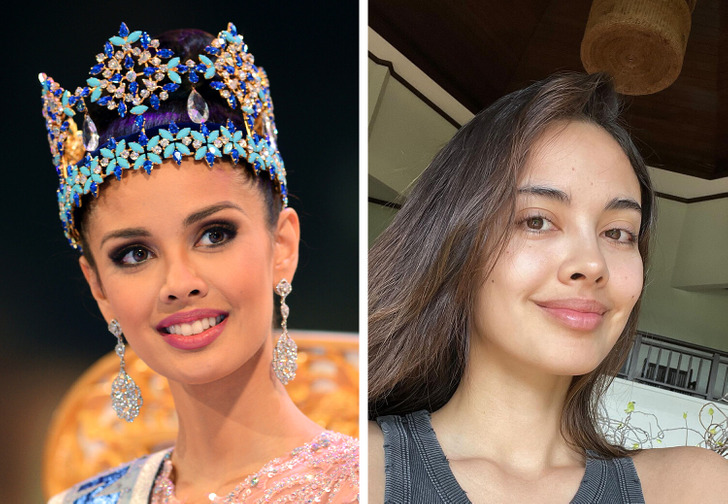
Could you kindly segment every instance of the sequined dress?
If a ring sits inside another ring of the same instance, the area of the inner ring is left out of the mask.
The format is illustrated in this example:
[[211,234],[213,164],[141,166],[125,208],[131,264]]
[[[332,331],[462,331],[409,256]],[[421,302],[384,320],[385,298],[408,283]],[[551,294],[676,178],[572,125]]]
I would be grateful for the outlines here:
[[[283,456],[270,461],[254,474],[247,476],[230,494],[217,496],[211,503],[237,504],[242,503],[297,503],[301,502],[342,503],[358,502],[359,485],[358,480],[358,441],[352,438],[330,431],[324,431],[311,441]],[[81,483],[51,499],[48,504],[179,504],[183,502],[174,497],[174,486],[169,478],[172,468],[170,457],[171,449],[141,458]]]

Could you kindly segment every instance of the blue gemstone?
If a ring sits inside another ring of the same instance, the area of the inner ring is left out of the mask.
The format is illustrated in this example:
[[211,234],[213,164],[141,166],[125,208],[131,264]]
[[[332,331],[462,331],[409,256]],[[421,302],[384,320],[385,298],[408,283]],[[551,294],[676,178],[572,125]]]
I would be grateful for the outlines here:
[[68,101],[70,105],[74,105],[77,101],[78,99],[75,95],[71,95],[73,96],[70,96]]
[[141,132],[138,139],[138,143],[142,146],[146,146],[148,143],[148,138],[145,134],[144,132]]
[[145,68],[143,74],[148,77],[153,76],[156,70],[154,67],[149,66]]
[[150,103],[151,105],[155,110],[159,108],[160,102],[159,97],[156,95],[152,95],[150,99]]
[[163,88],[165,91],[172,92],[176,91],[179,87],[179,85],[175,83],[171,82],[164,85]]
[[260,172],[262,169],[262,168],[259,161],[257,159],[255,162],[254,160],[253,166],[256,172]]
[[168,130],[173,134],[177,134],[179,131],[179,127],[173,122],[169,124]]
[[232,109],[236,109],[237,105],[237,100],[234,95],[233,97],[232,94],[228,100],[228,101]]
[[92,75],[95,75],[99,73],[103,70],[104,66],[104,65],[100,63],[92,67],[89,73]]
[[84,87],[81,92],[81,96],[85,97],[89,95],[90,94],[90,90],[89,87]]
[[77,192],[74,192],[73,196],[73,200],[76,207],[78,207],[80,203],[79,201],[79,197]]
[[140,41],[143,48],[146,49],[148,48],[151,41],[151,39],[149,35],[145,32],[143,32]]
[[104,96],[98,100],[99,105],[104,106],[106,106],[111,99],[113,97],[109,96]]
[[238,34],[236,26],[232,23],[229,23],[228,25],[228,29],[233,36],[237,36]]
[[198,64],[197,66],[196,64],[195,70],[196,72],[203,73],[207,70],[207,67],[203,64]]
[[175,150],[172,155],[173,159],[177,162],[178,165],[181,165],[182,158],[182,154],[177,150]]
[[237,149],[235,148],[233,148],[230,153],[230,155],[232,159],[235,163],[237,163],[239,159],[239,155]]
[[171,58],[174,54],[172,50],[164,48],[157,50],[157,55],[162,58]]
[[121,102],[118,107],[118,112],[121,118],[125,117],[127,108],[125,103],[123,102]]
[[129,69],[133,68],[134,64],[134,60],[130,57],[132,56],[127,55],[124,61],[124,64],[125,68]]
[[143,167],[145,171],[149,174],[151,171],[153,167],[153,163],[151,161],[147,160],[143,163]]
[[234,123],[229,119],[227,121],[227,125],[226,125],[228,129],[231,133],[235,133],[237,129],[236,128]]
[[217,48],[212,46],[207,46],[205,49],[205,50],[208,54],[215,55],[219,55],[220,53],[220,49]]
[[192,72],[191,71],[188,77],[189,81],[193,83],[197,83],[199,81],[199,77],[196,73]]
[[135,124],[136,128],[141,129],[144,127],[144,118],[142,115],[138,115],[135,120]]
[[91,192],[95,195],[97,195],[97,186],[95,182],[92,182],[90,186],[90,188]]
[[252,129],[254,129],[254,118],[251,116],[247,116],[246,120],[248,124],[248,126]]
[[237,55],[236,58],[236,62],[237,66],[242,67],[243,65],[243,61],[241,57],[242,56]]
[[208,135],[209,137],[209,130],[204,122],[200,124],[200,132],[207,137]]
[[228,73],[233,74],[235,71],[234,67],[229,65],[224,65],[223,67]]
[[215,158],[214,154],[213,153],[208,151],[205,156],[205,158],[209,166],[213,166]]
[[220,90],[224,88],[225,86],[226,85],[222,82],[218,81],[212,81],[211,80],[210,85],[213,89]]
[[129,34],[129,30],[127,26],[124,22],[122,22],[119,31],[119,36],[123,38],[127,37]]
[[119,73],[112,75],[112,77],[110,79],[111,82],[115,83],[119,84],[117,83],[121,82],[122,78],[121,74],[117,74]]
[[107,41],[105,44],[104,48],[104,52],[106,56],[110,58],[113,57],[113,53],[114,53],[113,47],[111,43]]
[[114,138],[112,137],[108,140],[107,144],[107,148],[110,150],[114,150],[117,148],[117,144]]
[[138,89],[138,85],[136,81],[129,83],[129,90],[132,94],[136,94],[136,93]]
[[178,73],[183,74],[187,72],[188,68],[186,65],[182,64],[181,64],[177,66],[176,69]]
[[114,173],[117,179],[117,180],[121,180],[122,175],[122,171],[121,167],[117,165],[114,170]]
[[67,130],[68,128],[68,122],[64,122],[61,126],[60,130],[63,132]]

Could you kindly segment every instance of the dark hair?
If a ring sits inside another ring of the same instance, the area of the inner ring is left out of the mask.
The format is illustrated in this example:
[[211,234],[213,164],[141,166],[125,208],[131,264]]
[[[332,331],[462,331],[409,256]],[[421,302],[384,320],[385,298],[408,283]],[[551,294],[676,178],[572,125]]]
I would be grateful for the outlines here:
[[[190,123],[187,111],[187,100],[193,86],[187,79],[183,79],[178,89],[170,94],[167,99],[161,102],[158,110],[150,109],[144,114],[146,129],[150,129],[171,123]],[[205,54],[205,49],[213,39],[213,35],[197,29],[169,30],[156,37],[159,41],[159,47],[170,49],[184,62],[189,59],[195,59],[198,54]],[[100,145],[112,138],[118,139],[139,132],[134,123],[136,117],[129,114],[122,119],[115,110],[110,110],[95,103],[87,103],[88,111],[98,129]],[[240,109],[233,110],[217,90],[212,89],[203,78],[194,88],[208,104],[209,110],[208,123],[226,124],[229,119],[239,128],[244,128],[243,118]],[[255,175],[253,168],[245,161],[241,160],[237,163],[243,168],[239,171],[262,192],[267,210],[268,223],[272,227],[277,220],[281,207],[279,191],[269,177]],[[81,206],[75,210],[74,219],[79,230],[81,246],[89,262],[93,265],[93,258],[90,254],[85,230],[88,218],[93,208],[93,195],[84,196]],[[103,191],[104,185],[99,189]]]
[[[438,410],[450,399],[460,382],[466,366],[476,293],[499,257],[513,230],[517,184],[531,148],[548,127],[559,121],[585,121],[602,127],[618,142],[629,159],[641,186],[642,216],[638,246],[646,270],[649,241],[654,219],[654,196],[645,163],[624,127],[619,123],[620,103],[609,77],[603,74],[559,73],[499,99],[460,129],[423,172],[395,219],[369,252],[369,418],[387,414],[403,414],[421,409]],[[572,379],[562,414],[562,434],[573,446],[594,451],[606,457],[623,456],[624,449],[607,443],[596,425],[597,401],[623,363],[634,337],[639,309],[638,300],[614,348],[593,372]]]

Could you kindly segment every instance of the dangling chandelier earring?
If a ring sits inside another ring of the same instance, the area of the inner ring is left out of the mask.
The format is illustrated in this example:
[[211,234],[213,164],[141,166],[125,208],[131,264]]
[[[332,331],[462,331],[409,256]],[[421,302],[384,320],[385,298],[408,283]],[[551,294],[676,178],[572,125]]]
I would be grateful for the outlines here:
[[117,338],[116,353],[120,358],[120,369],[119,373],[112,383],[112,390],[111,395],[112,403],[112,407],[119,418],[131,422],[137,417],[143,402],[140,389],[131,377],[126,373],[124,356],[125,354],[125,347],[122,337],[122,329],[119,323],[116,319],[112,319],[108,326],[108,330]]
[[272,367],[275,374],[282,384],[286,385],[295,378],[297,367],[297,344],[289,337],[287,329],[287,320],[289,313],[289,308],[285,301],[286,297],[292,290],[291,284],[285,279],[281,279],[275,288],[276,292],[281,298],[281,303],[280,307],[282,320],[281,323],[282,332],[274,348],[273,353]]

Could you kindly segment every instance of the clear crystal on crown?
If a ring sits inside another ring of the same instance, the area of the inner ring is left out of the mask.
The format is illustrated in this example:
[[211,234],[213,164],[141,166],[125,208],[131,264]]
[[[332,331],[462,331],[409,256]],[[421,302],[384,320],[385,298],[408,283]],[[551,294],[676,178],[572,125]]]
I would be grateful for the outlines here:
[[87,152],[95,151],[99,145],[99,137],[97,129],[95,124],[91,118],[86,114],[83,124],[82,129],[82,139],[84,147]]
[[187,111],[190,118],[194,123],[200,124],[206,121],[209,116],[209,108],[203,97],[194,88],[190,94],[187,101]]

